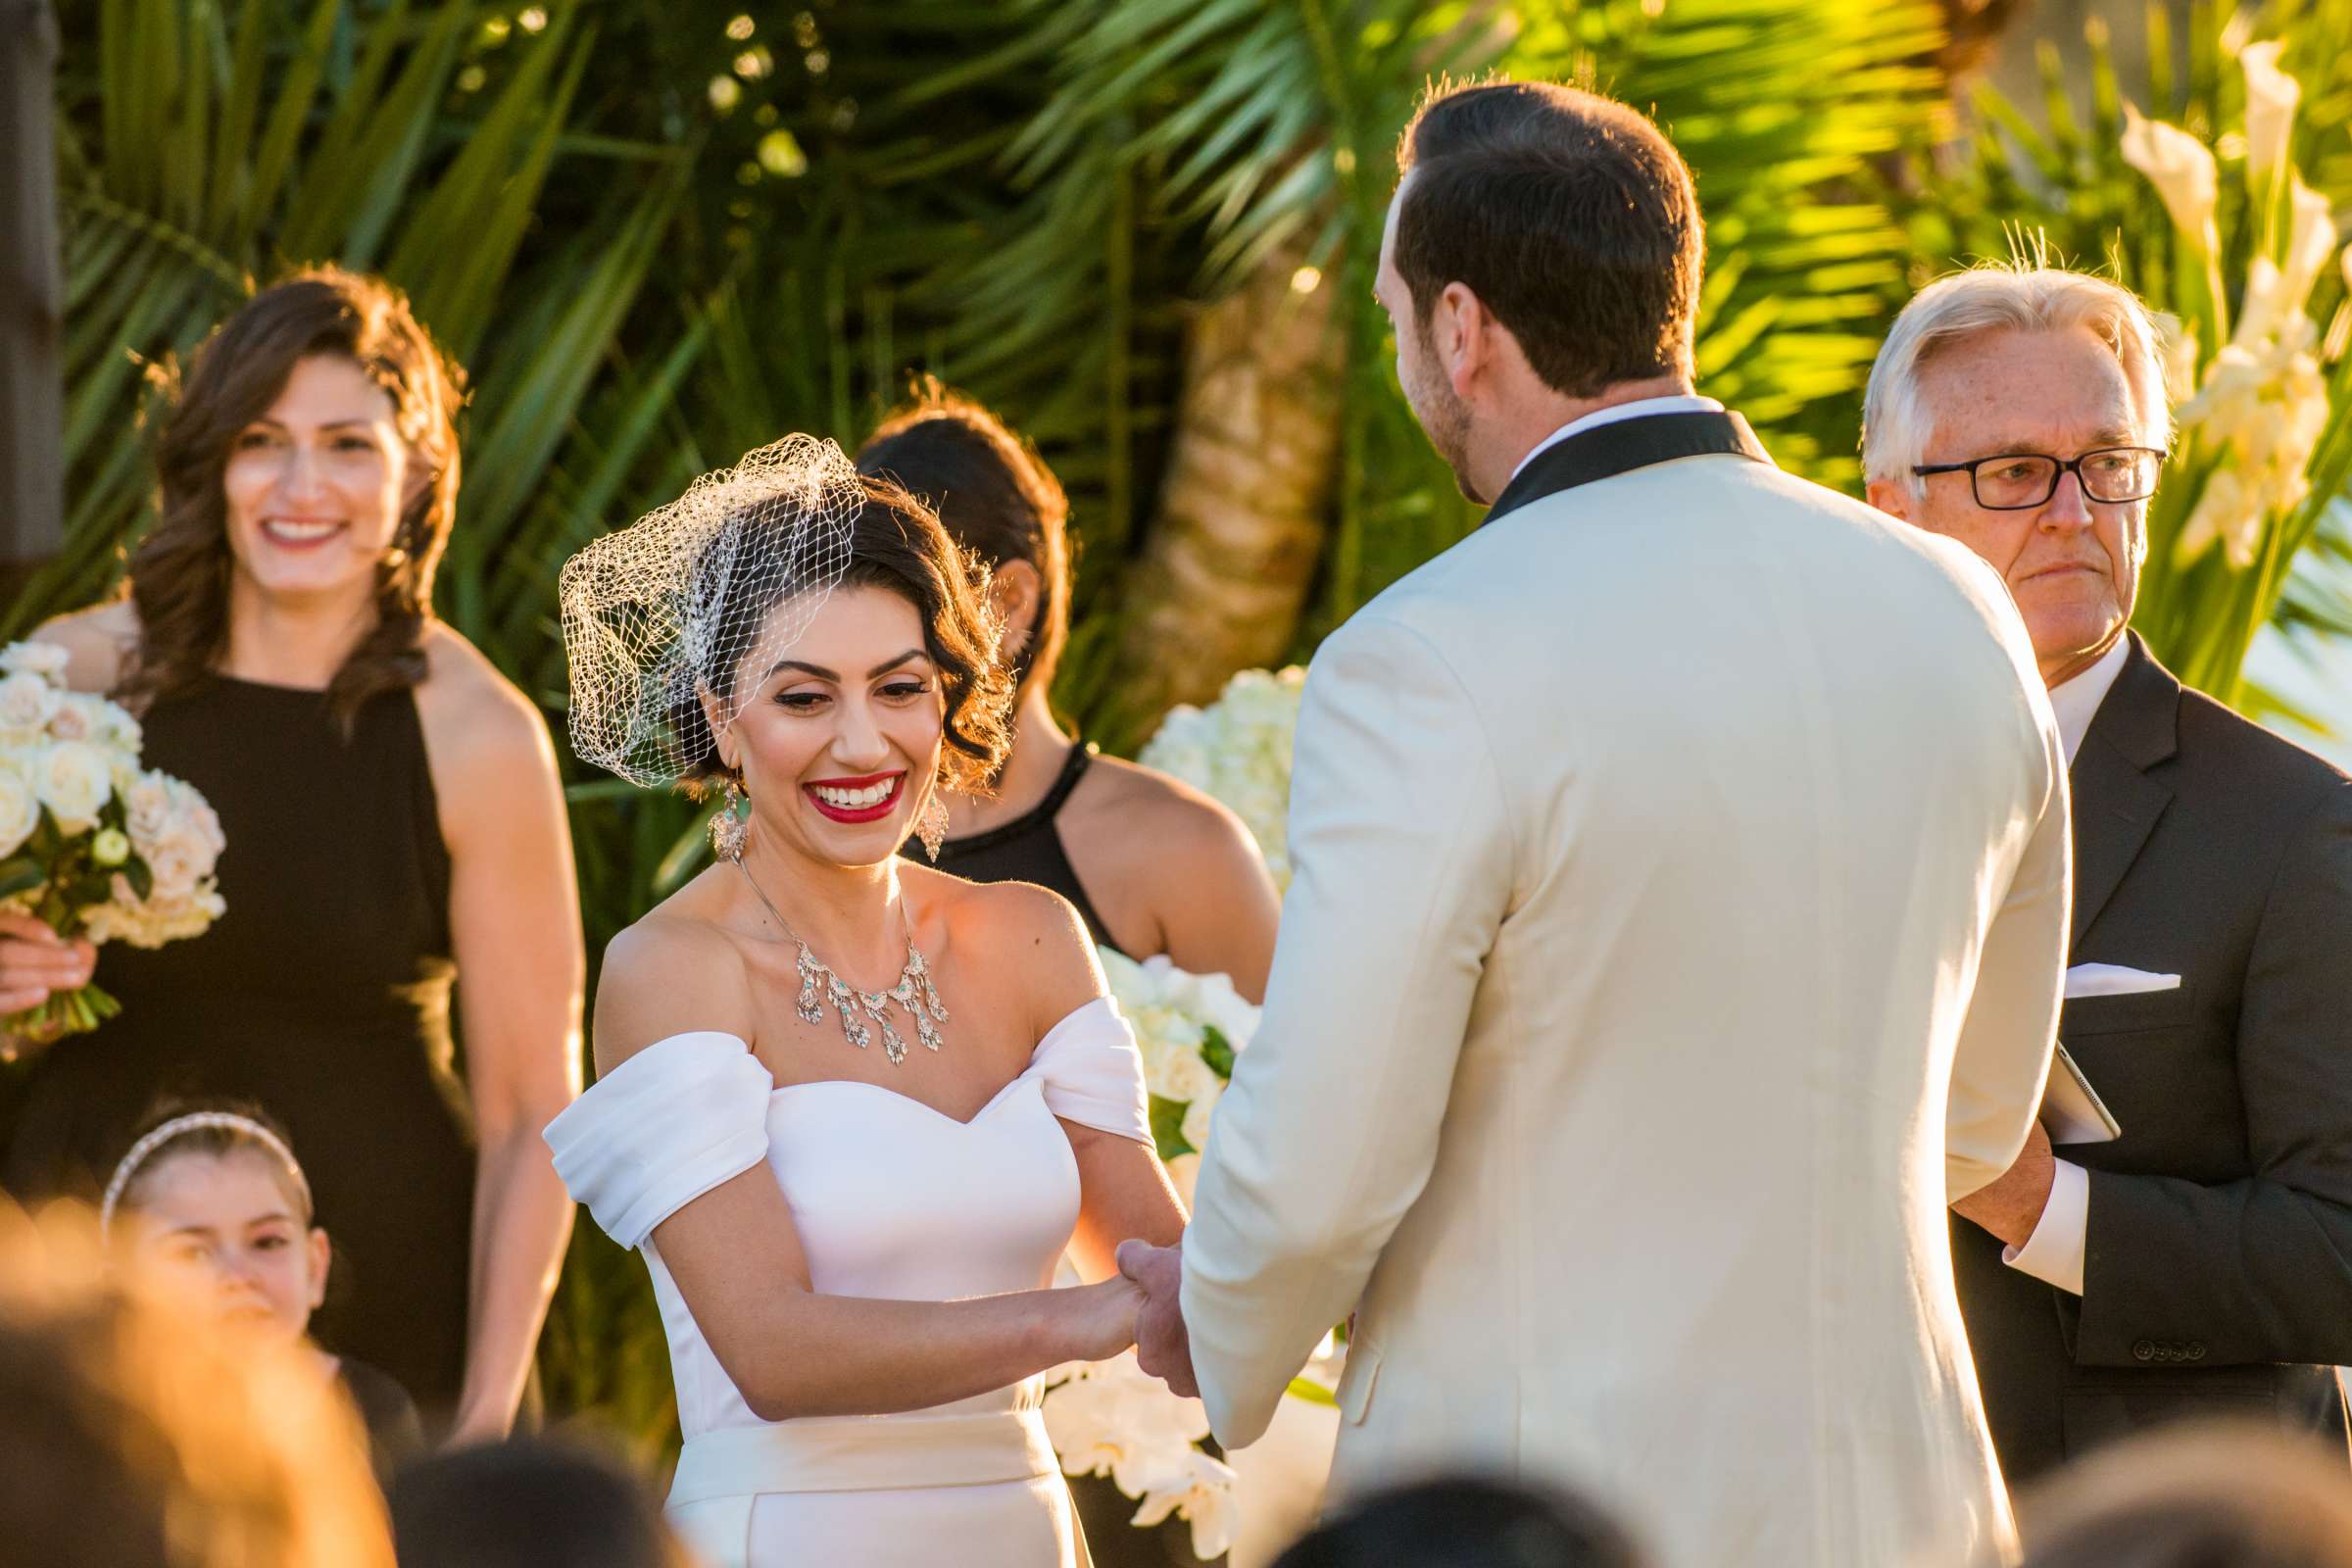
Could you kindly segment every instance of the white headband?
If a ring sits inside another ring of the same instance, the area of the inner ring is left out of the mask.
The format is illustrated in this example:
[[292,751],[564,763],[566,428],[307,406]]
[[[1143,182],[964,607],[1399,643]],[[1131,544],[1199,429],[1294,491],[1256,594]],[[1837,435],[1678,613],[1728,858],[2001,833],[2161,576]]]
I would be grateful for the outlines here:
[[207,1129],[233,1130],[261,1143],[280,1160],[299,1190],[305,1208],[315,1207],[310,1187],[288,1145],[271,1130],[252,1118],[230,1112],[202,1111],[172,1118],[145,1135],[122,1157],[105,1190],[99,1215],[100,1234],[107,1234],[123,1194],[142,1165],[162,1148],[188,1133]]

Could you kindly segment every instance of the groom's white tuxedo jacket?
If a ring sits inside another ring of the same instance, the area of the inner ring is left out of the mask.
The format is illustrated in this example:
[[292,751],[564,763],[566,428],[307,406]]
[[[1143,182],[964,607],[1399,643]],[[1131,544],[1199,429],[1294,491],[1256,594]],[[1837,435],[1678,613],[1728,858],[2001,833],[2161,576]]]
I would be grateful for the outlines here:
[[1331,637],[1314,658],[1298,733],[1289,838],[1294,866],[1263,1022],[1218,1108],[1186,1243],[1182,1303],[1210,1418],[1229,1446],[1260,1436],[1289,1378],[1334,1323],[1359,1312],[1341,1395],[1340,1491],[1468,1465],[1574,1483],[1624,1508],[1669,1568],[1886,1568],[1928,1546],[1944,1563],[2010,1533],[1953,1292],[1944,1205],[2003,1172],[2024,1143],[2049,1062],[2066,933],[2068,842],[2063,756],[2026,635],[1997,577],[1962,550],[1749,458],[1701,455],[1640,469],[1525,504],[1392,588]]

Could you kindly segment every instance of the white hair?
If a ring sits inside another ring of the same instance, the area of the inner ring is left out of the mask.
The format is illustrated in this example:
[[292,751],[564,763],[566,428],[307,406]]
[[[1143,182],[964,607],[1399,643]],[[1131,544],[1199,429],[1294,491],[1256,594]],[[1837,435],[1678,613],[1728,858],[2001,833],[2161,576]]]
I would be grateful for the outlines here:
[[1922,369],[1941,351],[1977,333],[2004,329],[2055,331],[2087,326],[2115,355],[2132,388],[2147,446],[2168,448],[2173,428],[2163,354],[2164,330],[2136,295],[2110,280],[2078,271],[2022,263],[1990,265],[1940,278],[1920,292],[1900,313],[1873,367],[1866,395],[1862,448],[1865,478],[1906,482],[1914,495],[1924,493],[1924,482],[1909,470],[1923,461],[1934,417],[1920,387]]

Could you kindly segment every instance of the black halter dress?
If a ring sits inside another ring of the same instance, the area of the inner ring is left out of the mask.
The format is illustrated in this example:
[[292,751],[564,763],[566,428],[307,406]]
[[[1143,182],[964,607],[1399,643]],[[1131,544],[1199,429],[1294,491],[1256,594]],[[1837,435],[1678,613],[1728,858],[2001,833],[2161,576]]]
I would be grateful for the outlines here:
[[147,952],[115,943],[102,950],[95,978],[122,1004],[122,1013],[93,1033],[58,1041],[19,1073],[0,1122],[9,1189],[23,1198],[96,1190],[149,1109],[168,1097],[226,1097],[256,1102],[285,1123],[335,1250],[327,1302],[313,1324],[322,1346],[384,1370],[410,1393],[431,1420],[448,1416],[460,1392],[466,1335],[474,1154],[451,1032],[450,869],[413,692],[383,693],[363,708],[348,738],[319,692],[219,678],[187,695],[154,704],[143,717],[146,763],[189,781],[217,809],[226,838],[218,877],[227,910],[204,935]]

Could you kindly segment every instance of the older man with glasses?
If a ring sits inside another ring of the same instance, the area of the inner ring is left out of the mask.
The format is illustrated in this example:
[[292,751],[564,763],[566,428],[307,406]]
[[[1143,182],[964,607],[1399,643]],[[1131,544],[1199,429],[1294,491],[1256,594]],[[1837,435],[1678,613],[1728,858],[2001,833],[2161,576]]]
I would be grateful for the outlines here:
[[2053,269],[1985,269],[1939,280],[1906,307],[1879,357],[1868,390],[1864,459],[1871,502],[1889,514],[1965,544],[2004,578],[2029,631],[2069,758],[2076,873],[2061,1039],[2121,1125],[2121,1137],[2053,1150],[2039,1128],[2009,1173],[1957,1204],[1952,1237],[1956,1282],[1997,1451],[2012,1485],[2129,1431],[2189,1415],[2256,1413],[2324,1437],[2344,1455],[2347,1418],[2331,1364],[2352,1362],[2352,778],[2177,681],[2128,628],[2146,549],[2145,509],[2161,472],[2170,425],[2157,330],[2139,300],[2110,281]]

